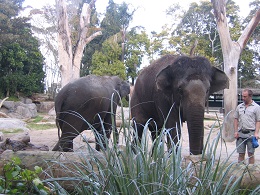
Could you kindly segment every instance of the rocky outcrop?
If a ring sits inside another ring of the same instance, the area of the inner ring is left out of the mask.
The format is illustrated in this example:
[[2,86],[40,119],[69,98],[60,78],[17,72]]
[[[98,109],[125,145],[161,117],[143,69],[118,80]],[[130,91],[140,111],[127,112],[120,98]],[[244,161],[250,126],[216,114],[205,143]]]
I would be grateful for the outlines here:
[[11,101],[4,101],[1,108],[0,109],[0,113],[2,113],[2,115],[0,116],[7,118],[7,117],[21,119],[33,118],[37,116],[37,108],[35,104],[28,98],[23,98],[22,101],[17,102]]
[[35,145],[31,143],[30,142],[30,137],[27,131],[26,133],[18,134],[10,138],[7,138],[4,142],[0,143],[0,154],[7,150],[11,150],[15,152],[20,151],[49,151],[49,147],[45,145]]
[[47,113],[54,108],[54,102],[52,101],[48,101],[46,102],[42,102],[36,103],[37,109],[38,112],[41,113]]
[[45,96],[41,97],[43,96],[38,95],[37,98],[33,96],[33,99],[27,98],[20,98],[20,101],[17,102],[13,101],[7,101],[8,97],[2,100],[0,98],[0,118],[11,118],[24,119],[28,119],[36,117],[39,113],[47,113],[54,108],[54,101],[47,101]]
[[0,118],[0,131],[8,130],[9,131],[21,130],[25,131],[29,131],[30,130],[26,127],[26,123],[23,121],[19,119],[11,118]]

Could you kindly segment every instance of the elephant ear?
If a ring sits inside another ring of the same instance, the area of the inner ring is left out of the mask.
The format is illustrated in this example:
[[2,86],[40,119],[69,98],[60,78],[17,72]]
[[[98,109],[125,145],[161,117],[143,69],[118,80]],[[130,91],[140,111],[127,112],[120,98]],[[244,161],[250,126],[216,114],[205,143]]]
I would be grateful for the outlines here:
[[168,65],[168,66],[159,72],[156,77],[156,88],[159,90],[163,91],[165,93],[171,93],[172,89],[173,77],[173,73],[172,69],[170,65]]
[[210,90],[210,94],[211,94],[218,91],[222,90],[226,88],[228,89],[229,87],[229,79],[227,75],[221,70],[214,67],[212,67],[212,78]]
[[130,86],[128,82],[124,81],[123,80],[120,84],[120,88],[119,86],[120,90],[119,88],[119,93],[121,97],[126,97],[130,92]]

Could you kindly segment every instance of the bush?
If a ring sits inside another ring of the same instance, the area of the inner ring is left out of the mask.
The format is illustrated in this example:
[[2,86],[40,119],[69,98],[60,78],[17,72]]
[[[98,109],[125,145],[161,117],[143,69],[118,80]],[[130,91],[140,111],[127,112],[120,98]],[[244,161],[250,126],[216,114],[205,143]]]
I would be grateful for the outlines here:
[[26,169],[21,168],[21,161],[20,159],[15,157],[16,158],[12,158],[12,161],[7,163],[3,166],[3,177],[0,177],[0,193],[9,194],[48,194],[47,187],[46,189],[38,176],[42,171],[41,167],[35,166],[35,170],[33,171]]
[[[150,138],[148,135],[148,121],[144,128],[143,138],[140,144],[133,146],[131,141],[136,136],[131,126],[129,121],[126,123],[122,121],[123,125],[121,130],[124,135],[125,148],[121,148],[117,146],[116,142],[106,139],[105,140],[111,146],[107,149],[102,149],[103,156],[96,156],[96,153],[87,142],[86,146],[89,152],[88,156],[80,165],[74,164],[75,177],[52,178],[44,181],[54,191],[58,194],[141,194],[202,194],[256,194],[260,192],[260,187],[253,189],[241,189],[240,187],[243,176],[237,177],[231,176],[234,170],[238,169],[235,163],[229,163],[229,157],[224,161],[216,157],[216,149],[221,139],[221,127],[218,135],[211,144],[209,134],[203,153],[196,162],[186,162],[181,153],[182,149],[181,140],[176,146],[173,142],[169,153],[166,148],[165,139],[165,135],[168,134],[167,130],[162,131],[157,140],[152,143],[152,147],[149,146]],[[73,184],[74,189],[70,191],[61,187],[60,182],[69,181]],[[68,166],[63,169],[70,169]],[[101,136],[98,140],[101,141]],[[95,129],[91,129],[95,132]]]

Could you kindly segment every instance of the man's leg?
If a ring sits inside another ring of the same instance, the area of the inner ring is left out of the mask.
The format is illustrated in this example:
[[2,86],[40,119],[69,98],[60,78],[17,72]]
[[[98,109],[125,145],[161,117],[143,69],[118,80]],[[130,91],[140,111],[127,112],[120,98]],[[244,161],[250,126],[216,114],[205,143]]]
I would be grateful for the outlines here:
[[239,154],[238,159],[238,163],[240,163],[244,161],[245,160],[245,156],[246,144],[244,139],[240,138],[238,138],[236,142],[237,151]]
[[249,162],[249,164],[254,164],[255,160],[254,153],[252,153],[248,152]]
[[245,153],[239,153],[238,162],[239,163],[244,161],[245,159]]
[[247,141],[247,148],[249,160],[249,164],[254,164],[255,160],[254,153],[255,151],[255,147],[254,149],[252,143],[252,138],[249,138]]

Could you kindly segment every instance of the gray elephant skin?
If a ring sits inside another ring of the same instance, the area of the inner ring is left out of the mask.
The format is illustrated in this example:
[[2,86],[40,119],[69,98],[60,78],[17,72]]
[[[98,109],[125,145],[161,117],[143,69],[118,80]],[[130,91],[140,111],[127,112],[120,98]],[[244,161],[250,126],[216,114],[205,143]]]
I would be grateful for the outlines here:
[[[58,142],[52,151],[73,151],[73,139],[83,131],[90,129],[89,125],[93,126],[98,134],[110,138],[112,127],[112,119],[115,125],[115,116],[117,105],[119,102],[120,98],[127,96],[130,92],[130,87],[128,83],[116,76],[102,76],[88,75],[66,85],[60,90],[55,99],[56,123],[58,128],[58,132],[62,132]],[[96,135],[96,150],[100,150],[102,146],[106,148],[106,144],[103,138],[101,143]],[[103,134],[105,129],[105,135]]]
[[141,72],[137,79],[131,99],[131,114],[133,118],[135,130],[136,130],[140,141],[143,133],[143,127],[149,119],[154,119],[149,124],[149,131],[150,129],[152,139],[155,140],[165,122],[165,127],[169,132],[169,136],[167,136],[167,144],[169,149],[172,140],[176,145],[181,135],[181,127],[183,122],[187,121],[187,123],[189,138],[190,154],[196,155],[201,154],[203,150],[204,128],[204,119],[205,103],[209,95],[210,94],[229,87],[229,80],[226,74],[222,71],[212,66],[206,58],[197,56],[197,57],[166,55],[155,61]]

